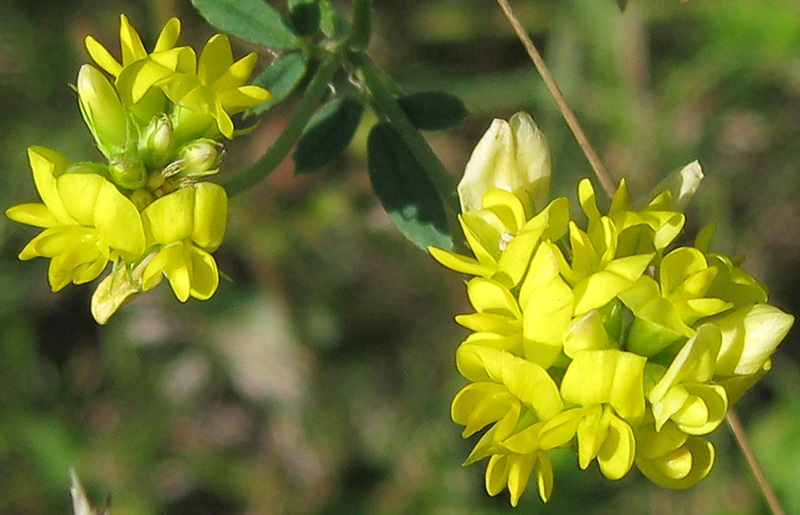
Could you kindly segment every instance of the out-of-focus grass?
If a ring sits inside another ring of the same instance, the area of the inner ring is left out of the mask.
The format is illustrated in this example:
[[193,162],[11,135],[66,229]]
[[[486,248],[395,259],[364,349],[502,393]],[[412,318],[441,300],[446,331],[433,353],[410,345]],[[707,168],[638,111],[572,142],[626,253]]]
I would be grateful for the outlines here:
[[[295,178],[287,164],[251,192],[233,199],[227,239],[217,256],[230,278],[210,302],[178,305],[164,287],[127,305],[106,327],[96,327],[87,312],[91,287],[70,287],[55,296],[48,291],[44,259],[22,264],[14,257],[35,231],[0,221],[0,513],[26,514],[68,513],[68,466],[75,466],[96,499],[111,493],[113,515],[156,513],[180,514],[277,513],[508,513],[507,494],[491,499],[483,492],[482,465],[460,468],[470,448],[448,416],[450,399],[462,384],[453,367],[453,350],[463,336],[451,316],[466,309],[461,279],[442,269],[395,232],[368,189],[362,143],[357,142],[347,155],[316,176]],[[632,0],[623,15],[612,0],[518,1],[520,14],[542,48],[562,88],[615,178],[627,177],[635,194],[644,194],[671,170],[699,157],[707,175],[693,208],[687,238],[703,223],[718,221],[718,249],[748,256],[747,269],[771,286],[772,300],[788,311],[798,313],[800,146],[800,13],[794,0],[706,2]],[[493,117],[528,109],[549,136],[554,158],[554,193],[573,196],[577,178],[590,174],[589,168],[494,2],[384,1],[375,3],[375,38],[369,52],[411,91],[438,88],[461,95],[473,113],[458,130],[430,135],[430,141],[457,178],[474,143]],[[177,13],[185,20],[182,40],[199,46],[212,32],[185,2],[53,1],[6,2],[0,9],[0,198],[5,206],[35,199],[24,152],[27,145],[49,145],[76,160],[98,158],[69,87],[85,57],[81,38],[90,32],[115,49],[119,12],[125,11],[150,43],[166,18]],[[693,490],[672,493],[649,484],[635,471],[616,484],[603,480],[594,466],[582,473],[569,450],[556,455],[556,489],[550,505],[542,506],[533,490],[523,497],[519,513],[763,513],[764,505],[725,427],[714,436],[719,460],[712,474]],[[769,477],[790,513],[797,512],[800,406],[797,378],[798,345],[794,331],[777,353],[775,368],[738,406]],[[253,135],[230,144],[222,173],[230,173],[254,160],[276,136],[292,106],[267,115]]]

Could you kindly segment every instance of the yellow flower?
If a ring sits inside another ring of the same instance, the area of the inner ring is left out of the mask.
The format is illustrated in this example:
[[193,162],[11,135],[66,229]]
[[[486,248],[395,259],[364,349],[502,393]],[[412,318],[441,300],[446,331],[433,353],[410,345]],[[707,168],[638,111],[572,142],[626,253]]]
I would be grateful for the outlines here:
[[[193,69],[196,58],[193,50],[188,47],[174,47],[180,34],[180,21],[176,18],[169,19],[161,31],[152,53],[148,53],[137,31],[132,26],[125,15],[120,14],[120,43],[122,58],[120,62],[101,44],[92,36],[85,37],[85,44],[88,52],[98,65],[115,78],[118,89],[123,93],[123,101],[131,105],[139,103],[152,86],[175,71],[185,71]],[[151,102],[159,103],[157,99],[150,98]],[[141,119],[148,123],[150,117]]]
[[218,248],[224,235],[227,213],[227,195],[222,187],[213,183],[203,182],[179,189],[154,201],[143,210],[142,217],[148,241],[156,250],[144,269],[142,276],[142,290],[148,290],[161,281],[162,275],[166,276],[178,300],[185,302],[190,296],[200,300],[208,300],[218,288],[219,278],[216,262],[210,253]]
[[638,427],[635,434],[637,443],[635,462],[637,467],[649,480],[658,485],[675,489],[684,489],[693,486],[709,474],[715,460],[715,451],[712,443],[698,436],[691,436],[682,431],[670,420],[657,432],[654,423],[650,421]]
[[24,260],[40,257],[50,258],[49,281],[53,291],[58,291],[70,283],[80,284],[93,280],[102,272],[109,260],[120,259],[134,261],[140,258],[145,248],[145,240],[141,217],[132,202],[111,183],[88,167],[88,172],[77,165],[68,171],[69,162],[63,155],[44,147],[30,147],[28,153],[34,181],[43,203],[33,203],[14,206],[6,210],[6,216],[12,220],[46,229],[21,250],[19,257]]
[[159,86],[173,103],[194,112],[206,115],[216,122],[216,129],[227,138],[233,138],[234,127],[230,116],[262,103],[271,98],[270,92],[258,86],[246,84],[258,58],[253,52],[234,62],[229,40],[225,35],[217,34],[207,42],[200,56],[196,70],[180,70],[165,77],[159,81]]
[[[710,383],[714,375],[717,356],[721,343],[721,334],[719,328],[710,324],[705,324],[699,328],[693,337],[684,344],[669,366],[646,395],[651,404],[656,431],[660,431],[666,422],[671,419],[682,432],[693,435],[705,435],[716,429],[722,421],[728,409],[728,397],[724,386]],[[648,364],[651,370],[664,369],[656,364]]]

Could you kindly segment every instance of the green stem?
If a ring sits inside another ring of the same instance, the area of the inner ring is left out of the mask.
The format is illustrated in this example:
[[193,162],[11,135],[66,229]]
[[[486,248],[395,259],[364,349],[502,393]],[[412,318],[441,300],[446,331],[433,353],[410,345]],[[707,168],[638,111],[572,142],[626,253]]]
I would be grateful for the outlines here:
[[[386,79],[365,54],[359,53],[352,56],[352,60],[358,69],[364,85],[370,94],[373,105],[399,133],[405,143],[414,155],[450,212],[448,216],[454,218],[454,215],[460,212],[460,204],[456,190],[455,183],[444,166],[417,129],[413,125],[397,102],[392,92],[397,87]],[[456,223],[454,236],[460,232]]]
[[320,65],[304,93],[302,99],[293,116],[273,145],[264,153],[262,157],[248,168],[241,171],[234,175],[220,180],[220,184],[225,188],[230,196],[246,191],[265,178],[279,166],[299,139],[309,121],[318,107],[328,89],[328,84],[341,63],[341,55],[337,52],[330,52]]

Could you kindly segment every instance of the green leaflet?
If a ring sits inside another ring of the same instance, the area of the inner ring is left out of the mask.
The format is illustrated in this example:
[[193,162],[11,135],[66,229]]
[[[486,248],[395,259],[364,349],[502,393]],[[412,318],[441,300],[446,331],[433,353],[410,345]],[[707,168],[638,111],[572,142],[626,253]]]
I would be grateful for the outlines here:
[[298,47],[299,41],[296,34],[287,26],[279,12],[262,0],[192,0],[193,4],[201,14],[209,23],[222,31],[271,49],[293,49]]
[[295,171],[300,174],[313,172],[323,167],[342,153],[350,143],[360,122],[363,111],[363,104],[350,97],[340,97],[329,102],[320,109],[310,121],[308,126],[298,142],[293,158],[295,162]]
[[452,95],[438,91],[430,91],[411,94],[398,99],[398,103],[415,127],[424,130],[444,130],[458,125],[468,113],[466,108],[460,99]]
[[281,57],[268,67],[252,82],[269,90],[272,94],[273,98],[249,110],[248,115],[257,116],[262,114],[282,101],[291,94],[306,74],[307,68],[307,60],[305,56],[299,53],[290,53]]
[[288,6],[292,23],[298,34],[303,37],[312,36],[319,30],[321,17],[319,0],[288,0]]
[[382,122],[373,127],[368,138],[368,169],[373,189],[392,220],[401,232],[409,239],[423,249],[433,246],[445,249],[452,249],[453,245],[442,200],[414,156],[408,148],[395,128],[386,122]]

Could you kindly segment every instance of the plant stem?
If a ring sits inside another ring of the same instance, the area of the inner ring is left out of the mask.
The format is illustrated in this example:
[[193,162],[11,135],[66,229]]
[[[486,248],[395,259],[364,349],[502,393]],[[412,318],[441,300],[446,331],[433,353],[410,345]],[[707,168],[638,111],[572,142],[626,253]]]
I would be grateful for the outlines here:
[[574,113],[569,106],[543,59],[534,44],[532,40],[514,12],[508,0],[496,0],[517,36],[522,43],[571,130],[594,172],[607,194],[612,197],[616,189],[610,176],[588,139]]
[[742,425],[737,415],[733,409],[729,409],[726,418],[736,441],[745,457],[752,471],[768,505],[773,515],[784,515],[784,512],[773,489],[770,485],[754,454]]
[[287,155],[297,141],[328,90],[328,85],[335,72],[339,69],[341,58],[339,52],[331,52],[323,60],[305,91],[301,100],[294,114],[274,144],[254,163],[249,167],[232,176],[221,179],[220,183],[227,191],[230,196],[246,191],[265,178],[277,168]]
[[449,210],[455,213],[460,213],[460,203],[458,199],[455,184],[449,173],[425,140],[397,103],[392,92],[397,87],[393,84],[387,84],[384,74],[375,66],[365,54],[359,53],[352,57],[353,61],[360,73],[364,85],[370,94],[373,105],[399,133],[405,143],[414,155]]

